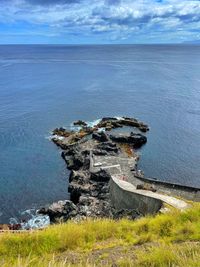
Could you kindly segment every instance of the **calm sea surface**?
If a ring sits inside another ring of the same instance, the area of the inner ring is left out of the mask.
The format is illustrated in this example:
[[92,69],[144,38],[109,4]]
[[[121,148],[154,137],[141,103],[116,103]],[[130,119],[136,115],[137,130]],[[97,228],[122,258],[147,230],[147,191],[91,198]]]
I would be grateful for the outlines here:
[[48,139],[51,130],[58,126],[68,126],[73,120],[80,119],[91,121],[104,116],[118,116],[123,115],[136,117],[149,124],[151,128],[146,146],[139,152],[141,155],[140,168],[145,172],[146,176],[157,177],[163,180],[200,187],[200,46],[185,45],[155,46],[150,46],[0,46],[0,222],[7,222],[10,217],[19,217],[21,212],[27,209],[36,208],[40,205],[61,199],[68,199],[67,188],[67,177],[68,173],[56,147]]

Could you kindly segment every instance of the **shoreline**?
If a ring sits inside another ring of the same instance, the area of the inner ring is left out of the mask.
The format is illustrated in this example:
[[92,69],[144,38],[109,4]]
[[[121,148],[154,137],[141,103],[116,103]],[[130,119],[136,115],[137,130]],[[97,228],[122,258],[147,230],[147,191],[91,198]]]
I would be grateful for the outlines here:
[[[140,133],[146,133],[149,129],[148,125],[133,118],[121,117],[108,117],[95,121],[98,123],[89,127],[87,123],[80,120],[73,123],[74,127],[78,127],[78,131],[69,131],[64,128],[56,128],[53,132],[52,140],[62,151],[62,156],[68,168],[71,172],[69,178],[69,184],[70,200],[60,201],[40,210],[42,214],[49,215],[52,222],[63,221],[70,219],[77,221],[90,217],[94,218],[105,217],[117,219],[121,217],[128,217],[132,219],[148,214],[153,214],[162,209],[164,202],[177,208],[184,209],[188,207],[187,203],[183,201],[179,201],[173,193],[165,198],[166,190],[162,190],[154,183],[148,182],[141,171],[137,169],[137,164],[139,157],[135,149],[139,148],[147,142],[147,137]],[[123,196],[121,200],[122,204],[118,203],[115,194],[119,187]],[[125,131],[113,132],[114,129],[119,129],[125,127],[129,127],[134,131]],[[125,203],[123,198],[127,198],[131,203]],[[129,197],[128,191],[132,191]]]
[[[89,125],[85,122],[80,120],[73,123],[74,130],[68,130],[62,127],[53,130],[51,140],[62,150],[61,155],[66,164],[67,168],[70,172],[68,190],[70,194],[70,200],[61,200],[50,205],[43,207],[38,210],[38,216],[47,216],[51,220],[46,224],[66,221],[70,219],[78,221],[88,218],[109,218],[118,219],[123,217],[127,217],[133,219],[149,214],[154,214],[161,210],[165,202],[181,209],[181,207],[187,208],[183,200],[181,204],[175,197],[182,197],[194,201],[200,201],[200,189],[189,187],[169,183],[144,177],[143,172],[137,169],[137,165],[139,157],[135,149],[139,148],[147,142],[147,137],[143,134],[149,131],[149,126],[133,118],[123,117],[109,117],[94,121],[97,122]],[[17,223],[16,225],[4,225],[11,231],[20,230],[22,225]],[[120,129],[128,126],[129,130],[120,132]],[[120,189],[119,194],[116,200],[116,192]],[[132,203],[124,202],[124,198]],[[120,194],[124,197],[119,201]],[[169,198],[162,197],[167,194]],[[119,130],[113,132],[114,128]],[[148,203],[153,202],[153,206]]]
[[55,203],[46,208],[40,209],[40,213],[49,215],[52,222],[71,219],[77,220],[84,219],[88,217],[100,217],[119,218],[127,215],[135,218],[142,215],[138,211],[134,210],[131,211],[126,209],[116,210],[112,204],[109,194],[109,182],[111,178],[111,174],[107,169],[102,167],[96,171],[93,168],[101,165],[97,161],[92,167],[92,161],[97,157],[102,157],[105,162],[110,162],[115,167],[114,161],[121,158],[128,160],[132,159],[132,168],[135,169],[139,159],[137,154],[133,150],[133,148],[140,147],[148,141],[144,135],[136,133],[124,133],[119,135],[111,131],[114,129],[126,127],[139,128],[141,132],[147,132],[149,129],[147,125],[132,118],[117,118],[103,118],[100,120],[96,120],[96,125],[89,126],[85,121],[76,121],[73,125],[78,128],[78,131],[69,131],[63,128],[58,128],[53,131],[52,141],[62,150],[61,154],[66,163],[67,167],[71,172],[69,176],[69,184],[70,200],[66,200]]

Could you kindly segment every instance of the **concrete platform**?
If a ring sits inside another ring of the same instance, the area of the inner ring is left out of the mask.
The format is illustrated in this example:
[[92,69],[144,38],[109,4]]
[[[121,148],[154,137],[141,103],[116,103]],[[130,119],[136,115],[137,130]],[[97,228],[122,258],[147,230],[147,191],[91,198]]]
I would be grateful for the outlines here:
[[[137,200],[141,200],[141,204],[142,202],[144,206],[139,208],[145,213],[153,213],[157,211],[158,207],[161,207],[162,203],[165,203],[179,210],[184,210],[190,206],[184,201],[172,196],[151,191],[147,190],[137,189],[137,185],[141,184],[141,181],[134,176],[131,170],[136,168],[137,158],[132,157],[128,157],[122,153],[117,156],[99,156],[93,155],[91,150],[90,157],[90,172],[96,172],[102,169],[106,169],[110,174],[112,178],[111,185],[111,199],[113,196],[113,203],[118,206],[121,207],[120,201],[125,207],[130,208],[131,206],[129,202],[132,202],[132,207],[141,206]],[[134,195],[131,198],[130,193]],[[124,199],[127,198],[127,201]]]

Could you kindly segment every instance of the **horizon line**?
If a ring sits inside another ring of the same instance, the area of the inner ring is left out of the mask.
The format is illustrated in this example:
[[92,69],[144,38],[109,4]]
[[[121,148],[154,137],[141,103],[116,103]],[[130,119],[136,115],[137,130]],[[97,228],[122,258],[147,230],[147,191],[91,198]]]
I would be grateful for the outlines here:
[[32,43],[28,44],[22,43],[8,43],[2,44],[0,42],[0,46],[4,46],[13,45],[17,46],[18,45],[22,46],[22,45],[26,46],[24,45],[52,45],[69,46],[97,46],[114,45],[200,45],[200,41],[199,43],[195,42],[184,42],[180,43],[96,43],[98,44],[90,43],[70,43],[66,44],[58,43]]

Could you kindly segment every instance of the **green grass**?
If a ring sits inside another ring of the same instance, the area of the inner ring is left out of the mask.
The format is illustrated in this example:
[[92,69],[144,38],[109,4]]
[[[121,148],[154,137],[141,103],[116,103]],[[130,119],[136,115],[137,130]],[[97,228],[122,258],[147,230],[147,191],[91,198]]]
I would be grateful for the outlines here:
[[173,210],[166,214],[161,214],[154,217],[145,217],[135,221],[124,220],[116,221],[107,219],[99,220],[89,220],[78,223],[70,222],[58,225],[54,225],[42,231],[29,232],[18,234],[6,233],[0,234],[0,266],[4,267],[17,266],[15,267],[36,266],[40,267],[47,266],[110,266],[114,263],[118,266],[179,266],[183,267],[194,266],[200,266],[200,204],[194,204],[193,207],[183,212]]

